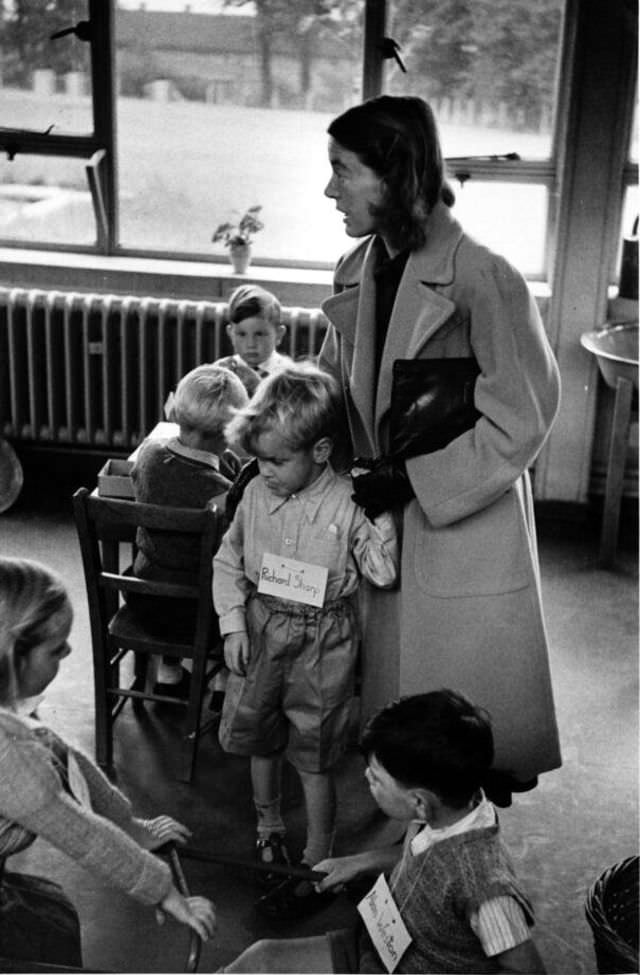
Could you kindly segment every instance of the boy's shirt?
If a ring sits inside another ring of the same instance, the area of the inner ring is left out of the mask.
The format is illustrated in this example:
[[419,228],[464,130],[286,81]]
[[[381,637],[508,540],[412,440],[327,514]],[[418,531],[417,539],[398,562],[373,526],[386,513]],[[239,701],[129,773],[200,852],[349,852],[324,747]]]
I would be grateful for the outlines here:
[[251,366],[237,353],[217,360],[215,364],[227,368],[236,374],[247,390],[250,397],[252,395],[261,379],[293,363],[291,358],[274,350],[267,359],[260,363],[255,369]]
[[299,493],[285,498],[276,495],[268,489],[260,476],[254,478],[247,486],[234,518],[214,559],[213,594],[222,634],[246,630],[245,607],[249,594],[258,585],[264,552],[328,568],[325,602],[348,597],[356,591],[362,574],[377,586],[393,586],[398,570],[398,549],[394,523],[390,515],[380,517],[374,526],[351,499],[351,481],[338,475],[328,466],[314,483]]
[[[494,956],[529,939],[529,926],[533,924],[533,913],[530,903],[519,887],[509,856],[499,836],[499,827],[493,806],[484,798],[463,820],[446,829],[436,830],[414,823],[407,833],[401,858],[391,874],[390,888],[396,904],[413,940],[400,960],[395,971],[419,973],[440,972],[487,972],[498,971]],[[367,935],[362,934],[359,971],[382,972],[384,968]]]
[[[491,956],[504,952],[529,938],[529,930],[524,912],[514,898],[507,896],[499,896],[486,901],[470,915],[470,924],[482,944],[486,955]],[[414,822],[409,829],[407,836],[411,852],[415,856],[425,852],[433,844],[474,829],[485,829],[497,826],[497,816],[494,805],[482,794],[480,801],[467,815],[452,825],[441,829],[433,829],[427,824]]]
[[269,375],[293,363],[293,360],[288,356],[274,350],[269,357],[258,365],[257,371],[260,376]]

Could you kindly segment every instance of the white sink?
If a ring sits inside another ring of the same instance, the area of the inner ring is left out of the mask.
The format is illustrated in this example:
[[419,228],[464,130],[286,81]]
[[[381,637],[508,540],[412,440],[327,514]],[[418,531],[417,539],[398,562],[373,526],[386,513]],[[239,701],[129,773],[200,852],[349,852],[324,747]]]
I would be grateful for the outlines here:
[[580,340],[583,347],[596,356],[600,370],[605,381],[610,386],[615,388],[619,377],[629,379],[638,391],[638,321],[608,327],[581,334]]

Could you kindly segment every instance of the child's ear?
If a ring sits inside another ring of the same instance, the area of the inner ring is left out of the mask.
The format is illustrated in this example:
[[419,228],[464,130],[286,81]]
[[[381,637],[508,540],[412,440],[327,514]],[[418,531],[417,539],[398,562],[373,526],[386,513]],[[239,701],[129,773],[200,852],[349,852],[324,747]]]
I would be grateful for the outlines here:
[[228,335],[231,339],[233,339],[234,331],[234,325],[231,321],[226,324],[226,331]]
[[315,463],[320,464],[324,464],[329,460],[333,447],[333,441],[328,437],[323,437],[316,442],[313,447],[313,458]]
[[426,789],[416,788],[411,791],[411,799],[415,812],[414,818],[423,822],[428,822],[431,818],[430,814],[433,808],[436,798],[432,792]]
[[279,346],[286,333],[286,326],[280,323],[280,324],[276,326],[276,347]]

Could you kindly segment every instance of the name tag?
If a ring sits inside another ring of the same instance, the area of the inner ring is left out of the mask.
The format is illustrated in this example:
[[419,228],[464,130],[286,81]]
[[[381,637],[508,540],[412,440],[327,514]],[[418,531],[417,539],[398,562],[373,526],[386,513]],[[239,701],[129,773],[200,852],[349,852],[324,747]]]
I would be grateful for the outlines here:
[[308,563],[264,552],[258,584],[258,592],[322,608],[327,585],[328,569],[322,566]]
[[380,958],[389,973],[394,971],[412,939],[401,917],[390,890],[384,874],[381,874],[369,893],[361,900],[357,907]]

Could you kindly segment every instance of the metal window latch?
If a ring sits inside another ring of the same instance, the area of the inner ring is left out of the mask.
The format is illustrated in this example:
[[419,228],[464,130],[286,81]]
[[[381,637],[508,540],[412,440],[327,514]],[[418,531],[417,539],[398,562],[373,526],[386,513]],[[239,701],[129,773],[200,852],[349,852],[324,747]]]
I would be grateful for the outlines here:
[[378,49],[381,51],[383,59],[387,59],[394,58],[402,72],[406,73],[406,69],[398,52],[402,49],[399,44],[392,38],[388,37],[384,37],[378,45]]
[[50,40],[58,39],[71,34],[75,34],[78,38],[80,40],[88,42],[92,40],[92,26],[90,21],[80,21],[74,26],[64,28],[50,35]]

